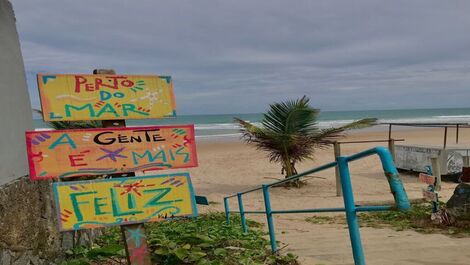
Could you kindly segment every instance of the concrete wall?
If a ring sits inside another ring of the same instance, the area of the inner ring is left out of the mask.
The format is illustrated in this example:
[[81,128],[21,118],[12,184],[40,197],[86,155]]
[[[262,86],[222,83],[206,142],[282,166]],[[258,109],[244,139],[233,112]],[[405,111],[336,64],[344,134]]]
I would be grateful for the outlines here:
[[0,185],[15,179],[28,173],[28,168],[24,137],[24,131],[33,129],[32,114],[26,81],[24,66],[20,48],[14,13],[10,2],[6,0],[0,0],[0,120],[1,124],[0,129]]

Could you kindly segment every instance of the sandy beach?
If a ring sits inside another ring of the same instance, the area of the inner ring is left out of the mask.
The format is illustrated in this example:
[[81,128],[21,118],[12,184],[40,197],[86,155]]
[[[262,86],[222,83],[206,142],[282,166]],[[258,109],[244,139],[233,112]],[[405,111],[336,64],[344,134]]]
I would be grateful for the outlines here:
[[[279,165],[270,163],[266,158],[265,154],[236,138],[198,139],[198,147],[199,167],[190,170],[196,193],[207,196],[212,205],[200,208],[201,212],[214,211],[224,211],[222,202],[224,196],[252,188],[282,178]],[[361,228],[367,264],[468,264],[470,255],[458,246],[470,245],[470,238],[457,239],[437,234],[421,234],[411,231],[398,232],[388,229]],[[278,238],[282,243],[282,251],[291,252],[299,256],[302,264],[353,264],[348,232],[343,225],[314,225],[303,220],[312,213],[276,216],[275,223]],[[315,175],[307,180],[308,184],[300,189],[275,188],[270,192],[274,210],[330,207],[343,207],[342,197],[335,197],[335,171],[331,169]],[[350,164],[355,199],[357,204],[374,204],[393,201],[388,185],[377,157],[373,156]],[[401,128],[393,131],[392,137],[396,139],[404,138],[404,143],[440,145],[443,141],[444,129]],[[410,200],[422,198],[423,183],[418,182],[416,175],[408,174],[400,174]],[[389,132],[380,128],[364,131],[350,132],[345,140],[361,140],[386,139]],[[298,165],[299,172],[333,161],[333,149],[317,151],[314,161],[307,161]],[[263,200],[260,192],[244,196],[245,210],[263,210]],[[387,143],[368,143],[364,144],[350,144],[342,146],[342,154],[347,155]],[[440,195],[445,202],[451,196],[456,184],[444,182]],[[460,144],[470,144],[470,129],[460,129]],[[449,128],[448,137],[448,144],[455,144],[455,130]],[[264,215],[249,215],[248,217],[261,222],[265,221]],[[238,206],[235,200],[231,200],[231,208],[236,210]]]

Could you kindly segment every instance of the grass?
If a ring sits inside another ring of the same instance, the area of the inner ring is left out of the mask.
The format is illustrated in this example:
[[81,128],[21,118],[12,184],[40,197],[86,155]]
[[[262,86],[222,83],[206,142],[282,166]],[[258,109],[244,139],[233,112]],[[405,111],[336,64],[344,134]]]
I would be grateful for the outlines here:
[[[412,230],[423,233],[439,233],[457,237],[466,237],[470,236],[470,221],[466,220],[462,220],[451,226],[446,226],[433,223],[430,218],[431,214],[431,205],[428,203],[418,203],[412,205],[412,209],[406,212],[394,211],[374,212],[362,213],[358,214],[359,218],[359,222],[361,226],[380,228],[391,228],[398,231],[407,230]],[[345,215],[339,215],[337,216],[317,216],[307,217],[305,221],[316,224],[346,224]]]
[[[256,228],[262,227],[262,224],[249,220],[250,230],[246,235],[241,231],[240,220],[236,215],[231,220],[233,225],[227,225],[223,213],[211,213],[192,219],[159,222],[146,224],[147,239],[152,255],[153,262],[157,264],[177,264],[220,265],[225,264],[229,265],[246,264],[267,264],[294,265],[298,264],[295,256],[291,254],[283,255],[273,255],[268,247],[269,243],[265,238],[266,233]],[[97,240],[95,246],[91,249],[81,247],[73,249],[67,252],[67,259],[62,265],[103,264],[125,264],[125,255],[120,230],[117,226],[116,228],[106,230],[105,234]]]

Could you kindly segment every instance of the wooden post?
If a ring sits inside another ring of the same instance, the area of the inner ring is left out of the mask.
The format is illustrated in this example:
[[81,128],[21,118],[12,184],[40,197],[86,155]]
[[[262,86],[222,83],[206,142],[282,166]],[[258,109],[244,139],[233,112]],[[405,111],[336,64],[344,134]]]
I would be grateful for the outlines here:
[[[339,167],[337,165],[335,168],[336,190],[336,196],[340,197],[341,195],[342,197],[342,188],[339,171]],[[335,161],[337,157],[341,156],[340,143],[336,142],[333,143],[334,149],[334,151]]]
[[459,138],[459,124],[457,124],[456,127],[456,144],[458,144]]
[[[127,261],[129,265],[151,265],[151,255],[148,249],[145,231],[143,222],[136,224],[121,225],[121,231],[123,239],[125,245],[126,255]],[[101,125],[105,128],[114,127],[126,127],[126,123],[125,120],[103,120]],[[95,69],[92,74],[116,74],[113,69]],[[126,176],[135,176],[135,172],[129,172]],[[120,176],[123,174],[115,174]]]
[[432,172],[434,177],[435,175],[436,179],[435,190],[439,191],[440,189],[441,191],[441,175],[440,162],[438,157],[433,157],[431,158]]
[[395,156],[395,139],[389,138],[388,143],[388,148],[392,156],[393,161],[395,161],[396,157]]
[[392,124],[389,124],[388,137],[389,141],[391,139],[392,129]]
[[464,155],[466,156],[462,156],[463,160],[463,166],[465,167],[469,167],[470,165],[470,156],[468,155]]
[[444,133],[444,143],[443,148],[446,149],[447,139],[447,134],[448,128],[446,125]]

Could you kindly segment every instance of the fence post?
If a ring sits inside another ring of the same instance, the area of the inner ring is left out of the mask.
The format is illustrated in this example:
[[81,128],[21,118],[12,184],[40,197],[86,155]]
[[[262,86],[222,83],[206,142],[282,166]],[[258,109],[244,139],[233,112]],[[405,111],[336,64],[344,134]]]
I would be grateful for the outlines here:
[[248,231],[245,215],[243,203],[242,199],[242,195],[241,193],[237,193],[238,202],[239,206],[240,215],[242,227],[244,233],[247,233]]
[[466,155],[461,157],[463,157],[463,166],[465,167],[469,167],[470,163],[470,156]]
[[355,265],[365,265],[365,259],[363,250],[361,240],[358,221],[352,188],[347,157],[337,157],[338,166],[339,168],[343,193],[343,197],[345,208],[349,232],[352,248]]
[[396,161],[395,150],[395,139],[390,138],[388,141],[388,148],[392,156],[392,158],[394,162]]
[[431,160],[432,175],[436,177],[435,190],[440,191],[441,189],[441,175],[440,162],[438,157],[432,157]]
[[230,223],[230,211],[228,199],[230,198],[225,197],[224,200],[224,207],[225,211],[226,221],[229,226]]
[[277,250],[277,244],[275,235],[273,219],[272,214],[270,198],[269,193],[269,186],[264,184],[262,186],[264,201],[265,205],[265,209],[267,220],[268,227],[269,231],[270,240],[272,252],[275,253]]
[[[342,194],[341,182],[339,174],[339,169],[337,165],[335,168],[336,190],[336,196],[340,197]],[[340,143],[338,142],[334,142],[333,145],[334,149],[334,153],[335,159],[335,161],[337,157],[341,156]]]

